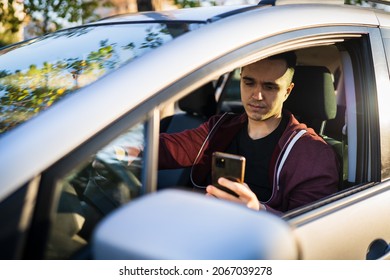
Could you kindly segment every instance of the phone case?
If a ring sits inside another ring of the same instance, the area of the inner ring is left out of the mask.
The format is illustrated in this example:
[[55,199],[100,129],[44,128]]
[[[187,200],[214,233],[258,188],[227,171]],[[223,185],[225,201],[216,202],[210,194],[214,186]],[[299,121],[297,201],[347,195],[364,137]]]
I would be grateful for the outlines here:
[[242,183],[244,182],[245,168],[246,159],[243,156],[226,153],[220,152],[214,152],[212,159],[212,184],[217,187],[223,190],[236,196],[238,196],[230,190],[218,184],[217,180],[221,177],[234,181]]

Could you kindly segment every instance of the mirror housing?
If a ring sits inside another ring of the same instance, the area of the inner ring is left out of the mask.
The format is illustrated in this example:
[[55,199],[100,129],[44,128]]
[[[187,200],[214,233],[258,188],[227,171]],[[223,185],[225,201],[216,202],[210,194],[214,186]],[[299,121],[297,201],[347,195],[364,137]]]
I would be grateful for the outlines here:
[[182,190],[169,189],[150,194],[133,201],[109,214],[97,227],[93,235],[92,242],[93,258],[98,259],[124,259],[213,260],[232,259],[236,260],[273,259],[298,259],[298,247],[292,231],[288,224],[276,215],[263,211],[258,212],[237,204],[205,196],[200,194]]

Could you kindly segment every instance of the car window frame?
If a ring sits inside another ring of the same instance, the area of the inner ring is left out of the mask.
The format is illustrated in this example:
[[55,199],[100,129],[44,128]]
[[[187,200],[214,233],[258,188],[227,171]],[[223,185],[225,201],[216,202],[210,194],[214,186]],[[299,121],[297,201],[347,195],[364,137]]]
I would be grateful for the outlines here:
[[41,177],[42,176],[38,175],[31,180],[22,185],[17,191],[12,194],[5,200],[0,203],[0,212],[3,216],[0,220],[0,226],[3,230],[0,239],[2,248],[0,255],[0,259],[21,259],[24,254],[24,250],[23,246],[29,237],[29,231],[32,220],[34,208],[35,208],[38,188]]
[[[380,129],[381,153],[381,162],[382,166],[381,175],[381,181],[390,179],[390,127],[389,120],[384,112],[388,111],[386,105],[389,101],[388,96],[388,89],[390,85],[390,27],[380,27],[377,32],[376,37],[376,49],[373,53],[374,59],[374,66],[378,88],[378,96],[377,96],[379,108],[378,107],[379,117],[378,115]],[[387,64],[383,63],[383,58],[386,58]]]
[[[284,218],[291,221],[293,225],[298,227],[307,223],[318,220],[327,215],[357,203],[376,194],[384,191],[388,188],[387,183],[381,184],[383,180],[381,166],[383,159],[383,152],[379,138],[381,130],[383,126],[380,122],[378,112],[379,95],[384,94],[383,88],[378,87],[379,82],[383,81],[384,75],[389,75],[383,68],[383,62],[379,58],[384,54],[378,28],[373,27],[369,27],[365,36],[367,36],[366,40],[361,41],[361,45],[353,43],[349,45],[348,51],[351,56],[351,67],[353,70],[353,80],[355,88],[355,94],[360,100],[354,109],[358,117],[357,124],[357,135],[356,160],[358,163],[356,167],[356,179],[359,183],[343,191],[337,193],[333,196],[323,201],[297,209],[288,213]],[[362,55],[367,53],[371,55]],[[319,207],[315,207],[317,203]]]
[[[272,36],[241,48],[220,58],[219,61],[213,63],[220,63],[222,67],[218,70],[214,70],[219,76],[233,70],[239,66],[272,54],[278,52],[278,49],[273,48],[275,44],[285,46],[283,50],[286,51],[294,49],[298,46],[301,47],[315,46],[319,44],[315,37],[327,36],[325,40],[327,44],[331,43],[333,38],[334,42],[344,39],[363,36],[367,36],[368,40],[376,36],[376,31],[375,27],[361,26],[333,26],[329,27],[319,27],[307,28],[297,31],[287,32],[281,35]],[[313,211],[326,205],[333,203],[342,197],[343,198],[371,187],[381,179],[377,176],[380,172],[380,163],[371,164],[371,160],[376,157],[378,162],[380,158],[378,143],[369,139],[364,139],[365,143],[369,143],[367,147],[366,155],[359,154],[357,149],[356,152],[357,162],[362,159],[366,163],[362,166],[368,166],[370,170],[365,170],[361,167],[360,172],[359,183],[355,183],[348,191],[339,192],[329,197],[313,203],[298,210],[300,214]],[[202,77],[197,80],[185,81],[197,73],[193,73],[174,84],[174,88],[178,87],[182,89],[186,89],[186,85],[191,84],[192,86],[197,85],[201,81],[200,85],[209,80]],[[370,125],[372,132],[378,133],[377,125],[378,121],[374,113],[374,117],[370,121]],[[203,73],[199,73],[204,76],[204,73],[209,73],[208,76],[213,76],[211,64],[202,68]],[[373,94],[369,101],[375,105],[376,85],[372,84]],[[365,74],[354,73],[354,82],[360,76]],[[231,56],[238,54],[242,55],[237,55],[235,60],[226,61]],[[358,137],[369,137],[369,135],[361,132]],[[370,41],[367,42],[366,48],[369,48]],[[285,39],[285,44],[282,43],[281,37]],[[365,89],[359,88],[360,92],[364,92]],[[301,44],[300,40],[309,42]],[[164,90],[168,93],[170,88]],[[366,116],[369,112],[363,112]],[[182,97],[183,93],[177,96]],[[259,45],[264,46],[264,48],[259,47]],[[368,63],[366,61],[361,63]],[[293,43],[294,41],[299,43]]]

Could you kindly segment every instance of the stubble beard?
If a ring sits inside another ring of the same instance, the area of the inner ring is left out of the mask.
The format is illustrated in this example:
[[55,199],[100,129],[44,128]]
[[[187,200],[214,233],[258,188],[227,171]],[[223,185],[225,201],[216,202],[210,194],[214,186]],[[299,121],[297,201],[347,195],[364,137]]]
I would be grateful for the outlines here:
[[268,111],[264,112],[264,113],[256,111],[255,113],[249,106],[246,109],[245,107],[247,115],[250,120],[258,122],[268,120],[266,119],[270,118],[270,112]]
[[271,117],[266,114],[247,114],[249,119],[256,122],[259,122],[268,120]]

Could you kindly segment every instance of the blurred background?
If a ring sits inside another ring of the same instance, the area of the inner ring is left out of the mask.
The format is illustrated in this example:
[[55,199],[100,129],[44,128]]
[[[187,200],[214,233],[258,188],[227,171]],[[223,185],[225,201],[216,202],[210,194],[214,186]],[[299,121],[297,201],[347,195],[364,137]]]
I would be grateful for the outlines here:
[[[146,11],[156,11],[176,9],[215,5],[254,4],[260,0],[0,0],[0,47],[55,31],[61,29],[97,20],[106,17],[119,14]],[[361,0],[345,0],[346,4],[375,6],[380,4],[371,3]]]

